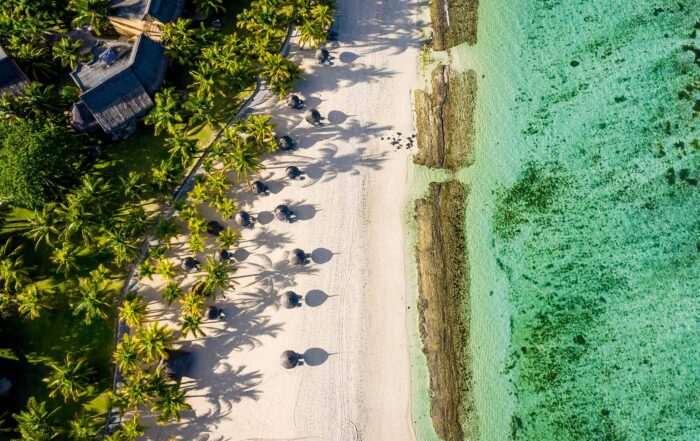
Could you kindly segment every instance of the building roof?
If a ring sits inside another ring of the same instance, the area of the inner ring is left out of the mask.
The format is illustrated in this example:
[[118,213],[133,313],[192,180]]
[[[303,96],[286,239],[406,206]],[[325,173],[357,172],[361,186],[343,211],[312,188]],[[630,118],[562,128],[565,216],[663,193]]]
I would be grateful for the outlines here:
[[108,4],[110,11],[109,15],[120,18],[136,20],[144,20],[148,14],[154,18],[163,23],[169,22],[177,19],[182,13],[185,4],[185,0],[111,0]]
[[15,95],[20,94],[25,87],[29,85],[29,81],[11,57],[10,58],[0,45],[0,96],[9,93]]
[[145,115],[154,105],[151,97],[161,86],[165,76],[167,65],[163,47],[144,35],[139,35],[134,45],[120,43],[104,46],[93,52],[93,59],[90,63],[78,65],[71,76],[82,92],[79,101],[73,109],[73,123],[77,130],[88,130],[92,123],[87,113],[91,114],[98,125],[107,133]]

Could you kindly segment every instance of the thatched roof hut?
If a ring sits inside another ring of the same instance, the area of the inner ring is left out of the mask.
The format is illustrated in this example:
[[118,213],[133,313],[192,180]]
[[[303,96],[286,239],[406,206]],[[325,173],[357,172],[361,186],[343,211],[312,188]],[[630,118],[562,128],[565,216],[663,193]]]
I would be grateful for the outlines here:
[[234,219],[239,226],[246,228],[251,228],[253,227],[253,223],[252,218],[248,212],[244,211],[239,211],[234,217]]
[[269,193],[269,188],[264,182],[257,180],[251,184],[254,194],[259,195],[268,195]]
[[282,296],[280,300],[282,306],[288,309],[296,308],[301,305],[301,297],[293,291],[286,291]]
[[107,134],[116,139],[125,137],[135,129],[136,120],[144,116],[154,105],[151,98],[163,83],[167,67],[167,60],[165,56],[165,48],[141,33],[133,45],[121,42],[112,42],[93,48],[93,61],[79,64],[70,76],[81,91],[80,99],[71,112],[73,126],[78,130],[92,130],[96,123]]
[[294,94],[290,94],[287,98],[287,105],[291,108],[295,109],[299,109],[303,107],[304,105],[304,101],[298,96]]
[[329,51],[325,48],[320,48],[316,51],[315,56],[316,58],[319,63],[322,64],[328,63],[331,59],[331,57]]
[[0,97],[6,94],[15,95],[21,94],[24,88],[30,84],[29,80],[11,57],[10,58],[1,46],[0,49]]
[[180,381],[184,375],[185,375],[191,359],[191,353],[183,350],[167,350],[168,358],[163,362],[164,368],[163,372],[167,378],[172,381]]
[[299,178],[302,174],[301,170],[298,167],[294,166],[290,166],[285,169],[285,174],[289,179],[293,179],[294,180]]
[[111,0],[107,3],[108,11],[108,18],[119,34],[128,37],[132,37],[144,33],[155,39],[160,39],[162,36],[162,25],[175,20],[182,15],[185,4],[185,0]]
[[301,356],[297,353],[291,350],[287,350],[282,353],[280,357],[280,361],[282,366],[287,369],[291,369],[297,366],[299,363]]
[[316,109],[310,109],[305,112],[305,120],[309,123],[313,125],[319,125],[321,124],[321,120],[322,118],[320,112]]
[[218,236],[224,229],[224,227],[216,221],[211,221],[206,224],[206,229],[208,234],[215,236]]
[[189,272],[194,271],[199,269],[199,261],[194,258],[190,256],[189,256],[182,260],[182,269],[187,272]]
[[277,220],[288,222],[291,222],[291,219],[293,215],[293,213],[289,207],[287,205],[281,204],[276,207],[274,211],[275,216]]
[[303,250],[299,249],[293,249],[290,254],[289,261],[291,265],[305,265],[307,262],[307,258],[306,254]]
[[280,150],[287,151],[292,150],[295,146],[296,144],[294,140],[289,136],[283,136],[278,139],[278,146]]

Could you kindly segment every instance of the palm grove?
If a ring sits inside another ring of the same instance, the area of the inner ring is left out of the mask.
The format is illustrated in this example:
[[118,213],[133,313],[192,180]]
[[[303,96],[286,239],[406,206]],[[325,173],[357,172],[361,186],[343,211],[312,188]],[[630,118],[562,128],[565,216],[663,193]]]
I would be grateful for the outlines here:
[[[262,158],[278,148],[269,115],[252,116],[227,125],[203,161],[204,174],[197,179],[187,200],[175,201],[175,217],[167,216],[166,202],[209,138],[202,134],[221,128],[260,76],[280,97],[289,93],[302,71],[278,52],[289,24],[295,24],[302,44],[319,45],[325,41],[334,11],[332,0],[254,0],[237,15],[225,14],[237,6],[222,0],[192,0],[198,16],[219,16],[236,24],[230,32],[215,32],[206,21],[181,18],[164,26],[162,40],[170,60],[170,71],[180,73],[154,96],[155,106],[144,119],[162,153],[142,159],[150,166],[92,157],[93,146],[103,141],[69,130],[66,111],[76,99],[78,90],[65,84],[66,72],[81,62],[80,43],[65,36],[69,29],[89,24],[93,33],[103,38],[115,37],[108,20],[106,0],[71,0],[67,9],[63,0],[6,0],[0,4],[0,43],[32,81],[19,96],[0,96],[0,191],[4,220],[0,250],[0,333],[9,348],[0,353],[0,361],[13,358],[28,374],[20,383],[32,396],[20,393],[0,417],[0,436],[37,441],[53,439],[94,440],[104,428],[104,409],[117,406],[126,418],[109,439],[131,441],[144,432],[138,416],[146,408],[156,413],[159,424],[180,419],[181,412],[189,408],[179,384],[163,375],[162,362],[178,337],[203,335],[202,323],[209,300],[232,287],[235,262],[206,257],[193,286],[184,286],[182,270],[167,256],[174,238],[185,232],[189,251],[194,255],[213,251],[206,246],[207,222],[199,210],[206,203],[227,220],[239,210],[229,191],[233,185],[245,186],[263,167]],[[145,237],[155,237],[138,267],[139,278],[161,277],[167,281],[161,293],[165,302],[178,305],[181,328],[174,329],[147,318],[147,303],[135,292],[119,297],[126,266],[138,258]],[[227,228],[217,236],[214,250],[231,248],[238,243],[238,231]],[[113,339],[116,315],[131,329],[113,351],[102,343]],[[114,393],[100,393],[111,388],[111,362],[119,368],[125,383]],[[24,347],[25,340],[37,339],[31,352]]]

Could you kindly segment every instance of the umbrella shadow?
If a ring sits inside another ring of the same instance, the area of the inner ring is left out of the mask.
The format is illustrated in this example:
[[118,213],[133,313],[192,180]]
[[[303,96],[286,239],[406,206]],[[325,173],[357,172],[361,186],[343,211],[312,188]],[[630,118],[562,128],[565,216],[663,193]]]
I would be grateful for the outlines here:
[[348,116],[344,113],[340,111],[334,110],[328,113],[327,119],[329,123],[339,125],[339,124],[343,124],[348,118]]
[[339,59],[342,63],[347,64],[348,64],[352,63],[358,59],[358,55],[352,52],[346,51],[344,52],[343,52],[339,55]]
[[319,366],[326,362],[331,354],[323,349],[319,348],[308,348],[301,357],[305,364],[312,367]]
[[311,259],[314,263],[319,264],[323,264],[329,262],[336,253],[333,252],[325,248],[318,248],[313,250],[311,254]]
[[304,298],[304,302],[311,307],[317,307],[322,305],[331,296],[327,295],[323,290],[315,289],[308,292]]

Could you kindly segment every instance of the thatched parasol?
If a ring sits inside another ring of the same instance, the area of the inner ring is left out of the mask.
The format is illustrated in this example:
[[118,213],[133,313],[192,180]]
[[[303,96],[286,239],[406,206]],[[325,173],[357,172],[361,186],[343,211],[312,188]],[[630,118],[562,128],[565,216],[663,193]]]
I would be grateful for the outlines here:
[[216,221],[211,221],[207,223],[206,227],[207,233],[214,236],[218,236],[224,229],[225,228]]
[[324,48],[319,48],[316,52],[315,56],[316,56],[317,61],[322,64],[326,63],[330,61],[330,54],[328,50]]
[[307,257],[304,251],[300,249],[295,249],[291,251],[291,252],[289,260],[291,265],[305,265],[307,261]]
[[278,146],[280,150],[287,151],[291,150],[294,148],[295,144],[294,140],[289,136],[284,136],[278,139]]
[[290,179],[296,179],[300,177],[302,173],[300,169],[298,167],[294,166],[290,166],[285,169],[285,175]]
[[188,272],[193,271],[199,269],[199,261],[194,258],[190,256],[187,256],[182,262],[182,268],[183,270]]
[[276,219],[282,221],[291,222],[291,217],[293,216],[293,212],[291,211],[287,205],[279,205],[275,208],[274,212]]
[[282,306],[288,309],[291,309],[300,306],[300,299],[301,299],[299,295],[292,291],[286,291],[282,296],[280,301]]
[[257,180],[251,184],[254,194],[259,195],[268,195],[269,193],[269,188],[264,182]]
[[321,121],[321,117],[320,112],[316,109],[310,109],[305,112],[305,120],[309,123],[313,125],[319,125]]
[[180,381],[185,374],[191,358],[191,353],[183,350],[167,350],[168,356],[164,363],[164,373],[167,378],[172,381]]
[[245,228],[251,228],[253,227],[252,218],[248,212],[244,211],[239,211],[235,216],[234,218],[237,224]]
[[282,353],[280,357],[280,361],[283,367],[287,369],[291,369],[297,366],[301,358],[299,354],[291,350],[287,350]]
[[290,108],[299,109],[303,107],[304,103],[304,101],[300,99],[297,95],[293,94],[292,94],[288,96],[287,100],[287,104]]
[[215,256],[215,260],[218,262],[222,262],[229,261],[232,257],[230,253],[225,249],[222,249],[217,252]]
[[207,318],[211,320],[223,317],[223,313],[222,309],[215,306],[210,306],[208,307]]

